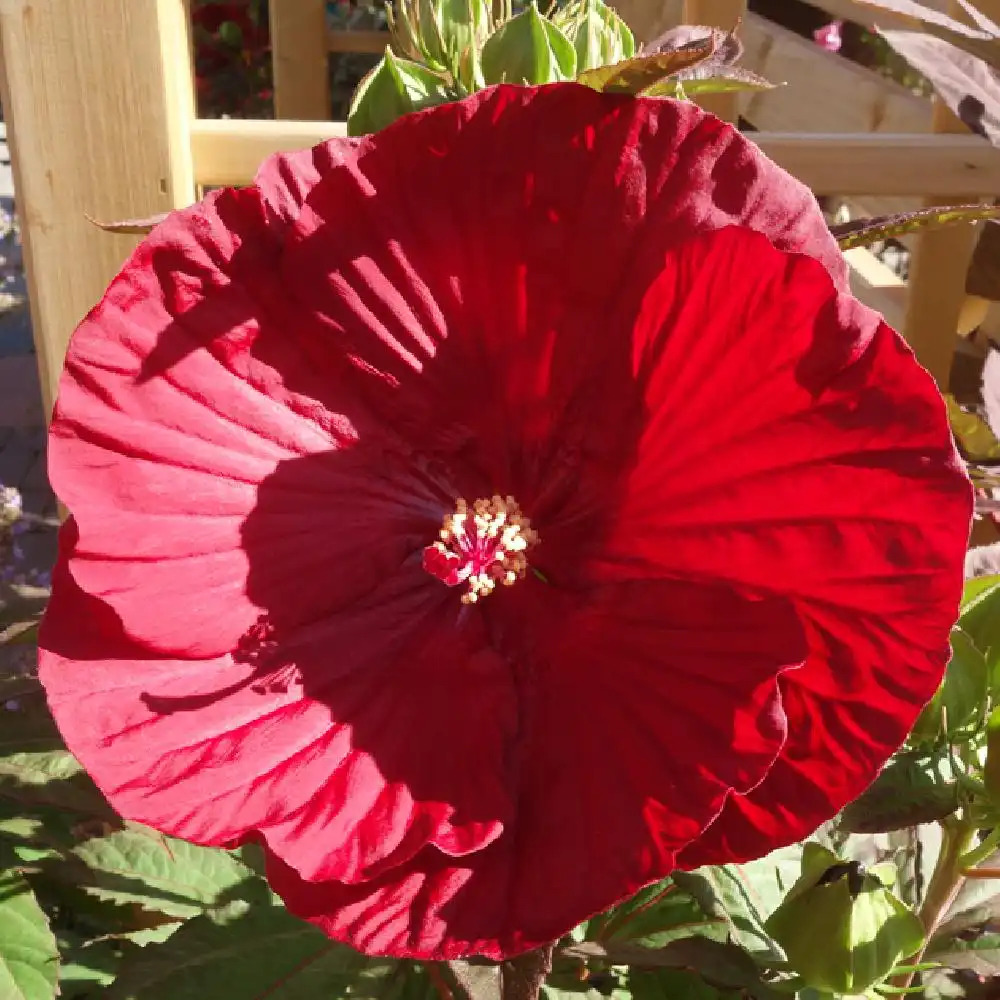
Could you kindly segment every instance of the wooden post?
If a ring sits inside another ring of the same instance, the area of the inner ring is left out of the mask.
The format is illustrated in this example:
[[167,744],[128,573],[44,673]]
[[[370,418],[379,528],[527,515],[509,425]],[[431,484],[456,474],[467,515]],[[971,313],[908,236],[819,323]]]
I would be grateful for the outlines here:
[[[922,234],[917,240],[910,267],[907,306],[902,333],[919,360],[933,375],[942,391],[947,391],[960,320],[966,300],[965,284],[978,229],[971,226],[958,226]],[[937,133],[964,133],[968,129],[941,101],[934,99],[933,130]],[[977,194],[958,199],[933,194],[924,201],[929,206],[977,200]],[[961,19],[965,15],[957,0],[949,0],[948,14]],[[980,5],[988,15],[995,14],[980,0]]]
[[331,116],[328,55],[329,49],[326,27],[326,0],[270,0],[270,20],[276,115],[279,119],[327,121]]
[[185,0],[0,0],[0,41],[3,71],[0,75],[0,94],[7,123],[26,267],[34,333],[45,403],[50,411],[68,339],[75,326],[98,300],[136,242],[136,238],[103,233],[87,221],[86,214],[103,221],[145,217],[191,203],[195,194],[189,130],[194,111],[190,59],[190,31]]
[[[684,0],[683,11],[683,22],[687,24],[703,25],[732,30],[746,13],[746,0]],[[738,119],[740,104],[740,94],[735,93],[708,95],[697,100],[700,106],[721,118],[734,123]]]

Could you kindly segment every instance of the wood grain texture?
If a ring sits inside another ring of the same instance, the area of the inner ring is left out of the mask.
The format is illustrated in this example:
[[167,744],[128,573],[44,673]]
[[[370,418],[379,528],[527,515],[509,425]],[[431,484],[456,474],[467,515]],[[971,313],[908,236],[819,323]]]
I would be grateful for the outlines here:
[[329,42],[326,27],[325,0],[271,0],[269,9],[272,50],[276,117],[303,120],[327,120],[330,116],[329,66],[328,60]]
[[195,194],[188,128],[194,114],[189,25],[185,0],[0,0],[0,43],[3,69],[0,92],[8,127],[23,239],[34,333],[47,412],[51,406],[69,335],[105,289],[138,238],[103,233],[86,219],[144,217],[191,203]]

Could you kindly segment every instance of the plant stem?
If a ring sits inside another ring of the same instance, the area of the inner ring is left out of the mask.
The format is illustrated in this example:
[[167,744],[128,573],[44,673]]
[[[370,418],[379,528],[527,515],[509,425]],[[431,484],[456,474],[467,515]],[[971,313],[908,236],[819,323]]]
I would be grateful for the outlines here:
[[[907,964],[915,965],[920,963],[931,937],[942,922],[961,888],[964,880],[962,859],[968,851],[975,835],[975,827],[966,821],[957,820],[950,823],[942,823],[942,841],[939,855],[918,914],[925,931],[925,944],[917,953],[907,959]],[[912,982],[915,972],[909,971],[891,982],[893,986],[907,988]]]
[[959,867],[964,870],[974,868],[995,853],[1000,843],[1000,825],[997,825],[989,834],[978,847],[971,849],[959,859]]
[[549,945],[501,963],[501,995],[504,1000],[538,1000],[541,987],[552,968],[552,958],[554,945]]

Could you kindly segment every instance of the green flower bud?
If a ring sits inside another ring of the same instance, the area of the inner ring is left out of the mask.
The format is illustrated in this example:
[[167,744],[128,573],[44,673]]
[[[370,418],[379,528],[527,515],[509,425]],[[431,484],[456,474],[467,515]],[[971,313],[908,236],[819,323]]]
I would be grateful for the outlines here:
[[[399,10],[396,16],[389,7],[387,12],[397,48],[412,59],[423,62],[434,71],[450,74],[454,80],[461,82],[468,71],[462,69],[477,62],[478,51],[494,27],[490,0],[399,0]],[[469,76],[470,83],[474,81],[474,73]]]
[[487,84],[495,84],[503,82],[534,85],[573,79],[576,73],[576,52],[572,43],[552,22],[541,16],[533,0],[527,10],[503,24],[489,37],[482,49],[482,71]]
[[573,44],[577,55],[577,73],[630,59],[635,55],[635,42],[631,31],[619,15],[601,0],[574,0],[553,16],[553,22]]
[[842,994],[859,994],[884,980],[900,960],[917,952],[925,939],[920,921],[888,888],[896,878],[891,865],[880,865],[867,869],[856,862],[846,862],[817,844],[807,844],[803,855],[801,875],[780,906],[765,923],[765,928],[784,950],[791,968],[812,988]]
[[405,114],[445,102],[453,97],[443,78],[418,64],[395,57],[388,48],[382,59],[360,83],[353,97],[347,121],[349,135],[356,136],[378,131]]

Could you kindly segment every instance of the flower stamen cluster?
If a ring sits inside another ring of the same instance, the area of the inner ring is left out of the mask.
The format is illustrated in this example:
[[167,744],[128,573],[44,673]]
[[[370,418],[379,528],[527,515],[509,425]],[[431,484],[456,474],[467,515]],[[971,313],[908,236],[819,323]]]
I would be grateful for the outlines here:
[[538,536],[512,496],[503,497],[495,495],[489,499],[478,498],[470,507],[464,498],[457,498],[454,512],[444,518],[439,539],[423,551],[423,568],[449,586],[467,583],[469,589],[462,597],[462,603],[472,604],[493,592],[498,583],[509,587],[524,576],[527,570],[526,550],[538,541]]

